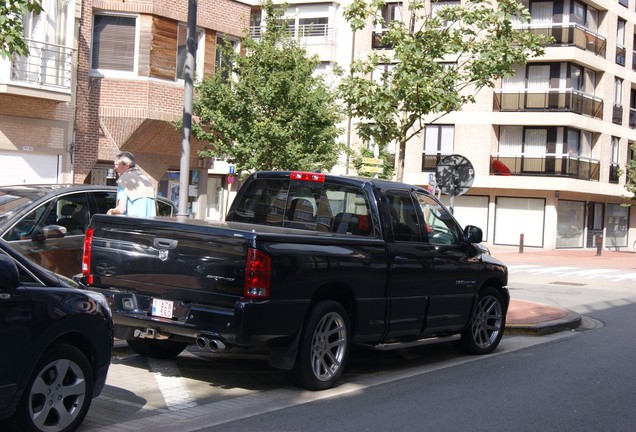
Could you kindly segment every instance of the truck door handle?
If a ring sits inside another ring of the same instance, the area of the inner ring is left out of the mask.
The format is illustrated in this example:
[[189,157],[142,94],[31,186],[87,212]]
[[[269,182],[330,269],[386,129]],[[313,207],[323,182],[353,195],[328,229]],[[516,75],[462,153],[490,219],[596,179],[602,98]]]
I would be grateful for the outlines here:
[[445,260],[442,258],[437,257],[433,258],[433,264],[435,264],[440,265],[445,264]]
[[157,238],[153,239],[153,245],[155,248],[162,249],[174,249],[177,247],[178,241],[176,240],[161,238]]
[[395,256],[394,258],[394,262],[397,264],[404,264],[408,262],[408,260],[406,257],[400,256]]

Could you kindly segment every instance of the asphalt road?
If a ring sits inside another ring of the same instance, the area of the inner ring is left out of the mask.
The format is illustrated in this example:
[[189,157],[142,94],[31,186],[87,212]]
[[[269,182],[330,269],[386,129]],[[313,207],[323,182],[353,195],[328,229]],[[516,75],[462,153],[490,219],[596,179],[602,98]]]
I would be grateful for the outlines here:
[[635,363],[636,353],[632,342],[636,307],[636,282],[585,275],[573,270],[566,274],[543,267],[539,275],[511,264],[510,287],[513,298],[569,308],[585,316],[581,329],[544,336],[505,336],[498,350],[491,356],[468,356],[460,354],[448,344],[423,347],[394,352],[382,352],[354,349],[340,386],[323,392],[310,392],[291,386],[281,372],[269,367],[265,355],[232,351],[214,355],[193,347],[173,361],[162,361],[143,358],[127,351],[114,358],[105,391],[94,403],[80,431],[118,432],[123,431],[183,432],[192,431],[412,431],[471,431],[490,430],[549,431],[632,431],[636,420],[632,407],[636,389]]

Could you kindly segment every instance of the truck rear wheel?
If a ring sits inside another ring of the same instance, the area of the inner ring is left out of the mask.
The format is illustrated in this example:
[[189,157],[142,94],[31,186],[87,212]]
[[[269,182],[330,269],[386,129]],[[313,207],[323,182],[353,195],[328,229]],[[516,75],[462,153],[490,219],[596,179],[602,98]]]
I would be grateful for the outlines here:
[[322,390],[332,387],[342,374],[349,354],[350,327],[348,316],[343,306],[334,301],[324,301],[319,303],[314,307],[305,323],[299,346],[296,363],[293,368],[288,374],[290,378],[295,384],[311,390]]
[[470,324],[461,334],[461,340],[456,342],[456,346],[463,351],[472,354],[487,354],[493,351],[499,344],[503,335],[505,324],[505,309],[502,295],[495,288],[489,287],[485,287],[481,292],[473,311]]
[[128,339],[127,343],[136,353],[142,356],[161,359],[171,359],[177,357],[188,345],[187,343],[168,340],[146,339]]

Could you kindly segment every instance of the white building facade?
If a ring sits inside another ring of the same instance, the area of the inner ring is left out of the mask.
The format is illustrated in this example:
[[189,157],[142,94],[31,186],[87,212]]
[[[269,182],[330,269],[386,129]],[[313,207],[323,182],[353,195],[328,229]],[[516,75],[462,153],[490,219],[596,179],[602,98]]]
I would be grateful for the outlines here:
[[[636,237],[636,220],[626,203],[625,167],[632,158],[631,146],[636,140],[636,55],[635,51],[636,0],[600,1],[558,0],[552,1],[523,0],[532,15],[531,31],[553,36],[555,42],[546,48],[545,55],[517,68],[516,76],[502,80],[494,89],[484,89],[477,96],[477,102],[428,124],[425,131],[407,144],[404,182],[433,188],[435,167],[445,155],[458,154],[470,159],[475,173],[473,185],[464,195],[453,198],[454,213],[462,225],[471,224],[482,227],[486,242],[493,244],[552,249],[565,248],[596,248],[601,241],[604,247],[631,251]],[[322,69],[328,71],[336,65],[347,69],[352,59],[377,48],[377,35],[382,29],[371,28],[353,33],[341,13],[349,2],[308,2],[291,0],[286,15],[293,19],[294,30],[306,45],[310,54],[318,54]],[[388,2],[381,12],[388,19],[400,19],[408,7],[406,2]],[[252,31],[261,23],[257,3],[252,1]],[[345,139],[350,146],[357,146],[354,119]],[[333,172],[352,173],[344,163]],[[460,4],[458,0],[443,4]],[[441,196],[449,204],[449,197]]]

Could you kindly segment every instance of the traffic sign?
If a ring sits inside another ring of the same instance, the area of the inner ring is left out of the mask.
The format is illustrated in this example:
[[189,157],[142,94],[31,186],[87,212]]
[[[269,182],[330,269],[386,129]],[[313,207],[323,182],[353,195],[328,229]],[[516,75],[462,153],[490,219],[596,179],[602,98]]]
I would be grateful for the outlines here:
[[366,165],[361,167],[361,172],[374,173],[381,173],[383,172],[383,168],[380,166],[368,166]]
[[235,176],[233,175],[228,175],[227,179],[228,183],[229,184],[233,184],[235,180]]
[[362,160],[363,164],[366,165],[383,165],[383,159],[365,157]]

